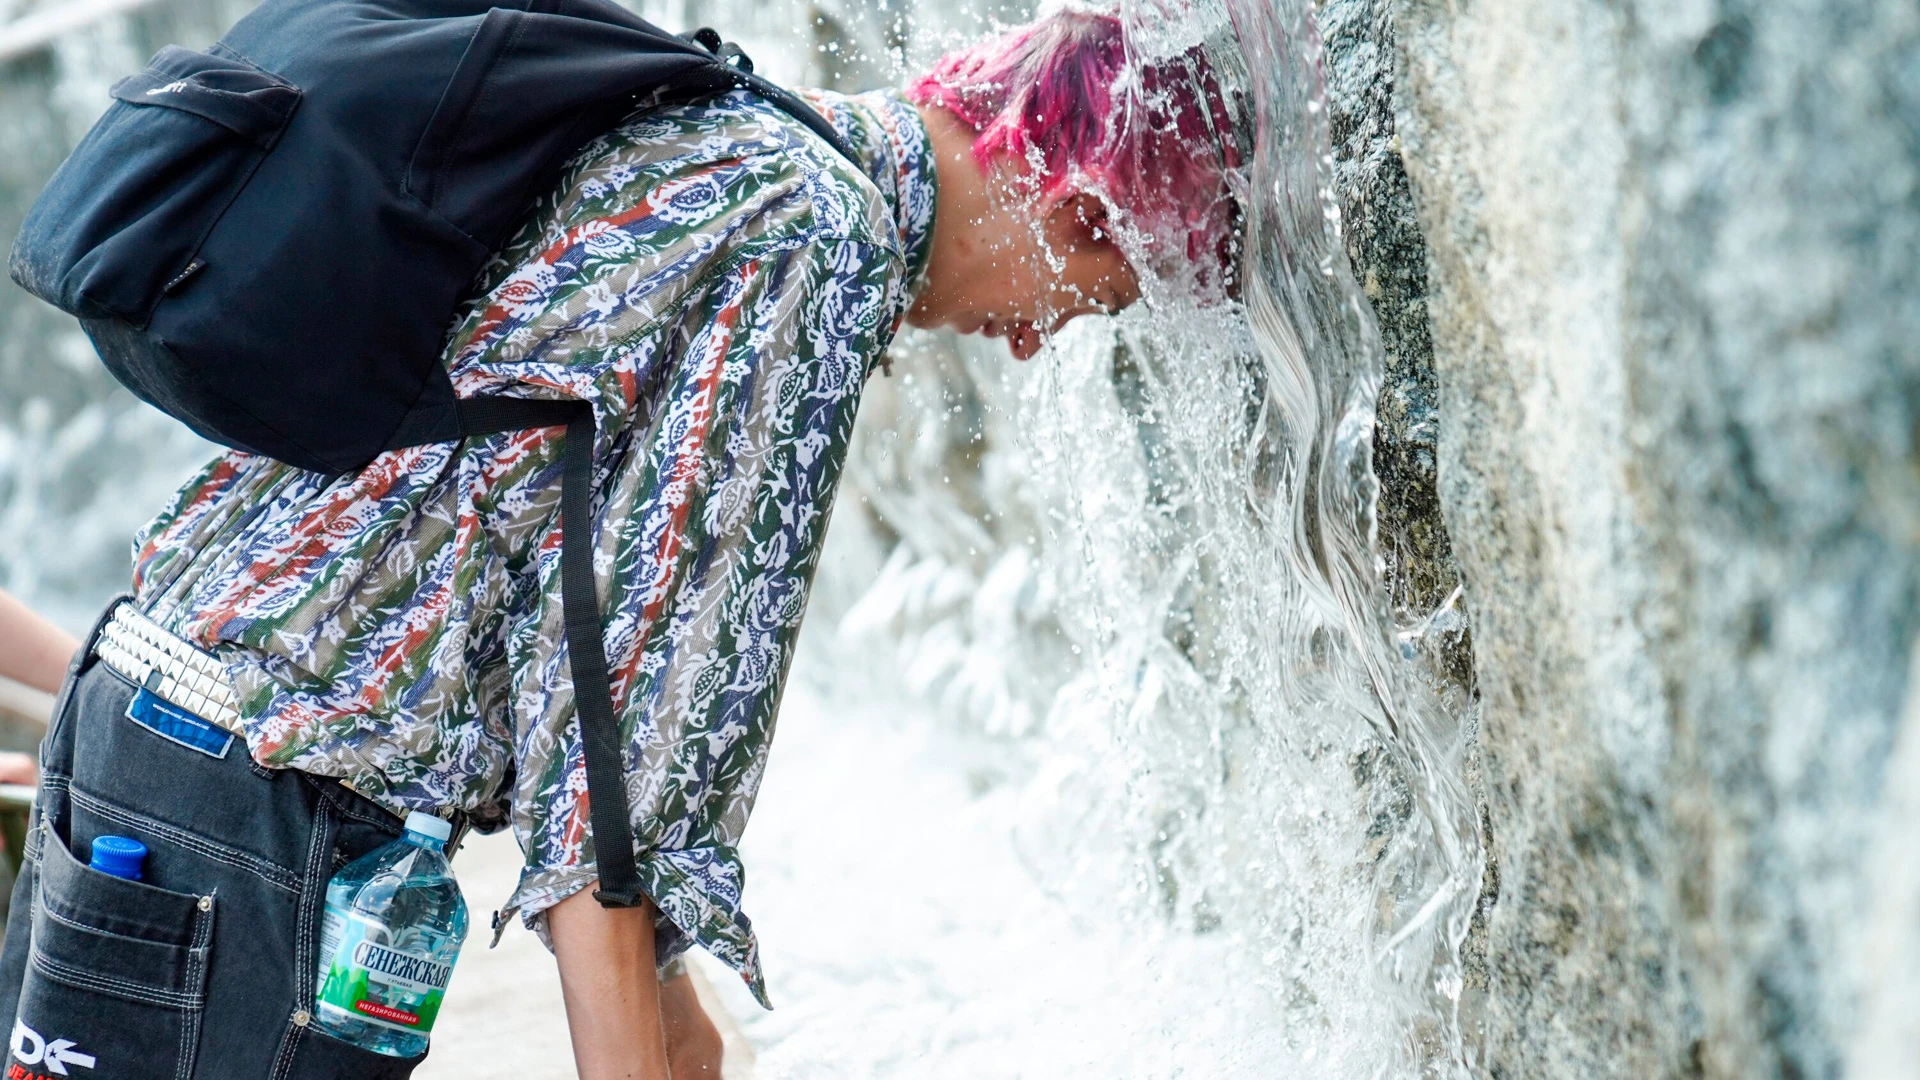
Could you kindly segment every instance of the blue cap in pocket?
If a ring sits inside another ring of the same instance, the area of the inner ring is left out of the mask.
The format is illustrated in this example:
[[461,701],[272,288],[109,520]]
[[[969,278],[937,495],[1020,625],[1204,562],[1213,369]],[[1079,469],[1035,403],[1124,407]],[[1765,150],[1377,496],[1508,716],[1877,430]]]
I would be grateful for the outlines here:
[[92,842],[90,868],[118,877],[134,880],[141,880],[143,862],[148,853],[147,847],[139,841],[128,837],[113,835],[101,835]]

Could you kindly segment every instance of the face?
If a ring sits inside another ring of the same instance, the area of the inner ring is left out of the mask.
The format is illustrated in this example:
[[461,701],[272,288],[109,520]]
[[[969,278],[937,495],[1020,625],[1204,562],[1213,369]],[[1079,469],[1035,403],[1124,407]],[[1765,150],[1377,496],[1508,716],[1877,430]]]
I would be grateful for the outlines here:
[[1092,195],[1078,194],[1044,203],[1029,193],[1023,166],[1008,161],[983,172],[970,156],[971,132],[939,112],[928,119],[939,168],[934,239],[925,283],[907,319],[912,325],[1006,338],[1014,356],[1024,361],[1037,353],[1047,337],[1079,315],[1117,313],[1140,298],[1138,280],[1110,236],[1104,204]]

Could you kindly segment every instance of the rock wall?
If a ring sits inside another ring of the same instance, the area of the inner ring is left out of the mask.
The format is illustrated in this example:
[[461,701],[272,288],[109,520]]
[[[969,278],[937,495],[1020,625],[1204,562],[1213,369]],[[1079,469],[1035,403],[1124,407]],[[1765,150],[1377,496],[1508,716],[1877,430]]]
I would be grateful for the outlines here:
[[[1438,487],[1439,390],[1429,318],[1428,254],[1396,125],[1396,37],[1390,0],[1329,0],[1317,9],[1333,162],[1333,190],[1341,211],[1343,245],[1380,328],[1382,363],[1372,464],[1379,481],[1376,543],[1393,618],[1399,626],[1424,627],[1431,672],[1442,700],[1473,724],[1477,723],[1471,630],[1463,610],[1463,582],[1441,509]],[[1486,808],[1482,763],[1475,740],[1466,752],[1466,786],[1476,800],[1485,866],[1468,936],[1459,949],[1465,981],[1462,1010],[1469,1041],[1478,1033],[1489,987],[1487,920],[1498,898],[1499,876]]]
[[[1377,321],[1385,356],[1374,449],[1374,469],[1380,481],[1379,548],[1389,567],[1389,589],[1395,609],[1414,619],[1441,605],[1460,582],[1439,507],[1436,476],[1438,420],[1437,386],[1427,308],[1427,253],[1394,125],[1394,29],[1387,0],[1330,0],[1319,9],[1317,21],[1324,44],[1324,62],[1335,193],[1341,207],[1344,247]],[[1469,680],[1470,654],[1461,658],[1460,680]]]
[[1399,59],[1398,132],[1426,240],[1438,399],[1438,492],[1471,615],[1496,895],[1486,925],[1491,984],[1483,1022],[1488,1072],[1495,1077],[1890,1076],[1920,1060],[1916,1043],[1915,722],[1910,694],[1920,517],[1920,10],[1908,1],[1587,3],[1580,0],[1394,0]]

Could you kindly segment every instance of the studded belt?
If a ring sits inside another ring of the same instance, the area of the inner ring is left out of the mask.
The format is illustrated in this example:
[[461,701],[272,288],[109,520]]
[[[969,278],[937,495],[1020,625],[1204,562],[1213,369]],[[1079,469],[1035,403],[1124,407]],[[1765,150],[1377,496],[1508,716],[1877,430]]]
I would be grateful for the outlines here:
[[110,668],[164,700],[230,732],[244,736],[230,683],[220,662],[211,655],[171,633],[127,602],[119,605],[97,639],[95,653]]

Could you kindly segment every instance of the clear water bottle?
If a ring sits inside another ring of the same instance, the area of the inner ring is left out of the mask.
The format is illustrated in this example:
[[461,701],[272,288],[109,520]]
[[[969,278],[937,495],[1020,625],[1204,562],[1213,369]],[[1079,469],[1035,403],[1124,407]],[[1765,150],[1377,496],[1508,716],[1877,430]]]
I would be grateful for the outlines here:
[[443,851],[452,827],[432,814],[410,813],[403,837],[344,866],[329,882],[323,918],[317,994],[311,1022],[332,1036],[368,1050],[396,1057],[411,1057],[424,1052],[456,958],[468,930],[468,911]]

